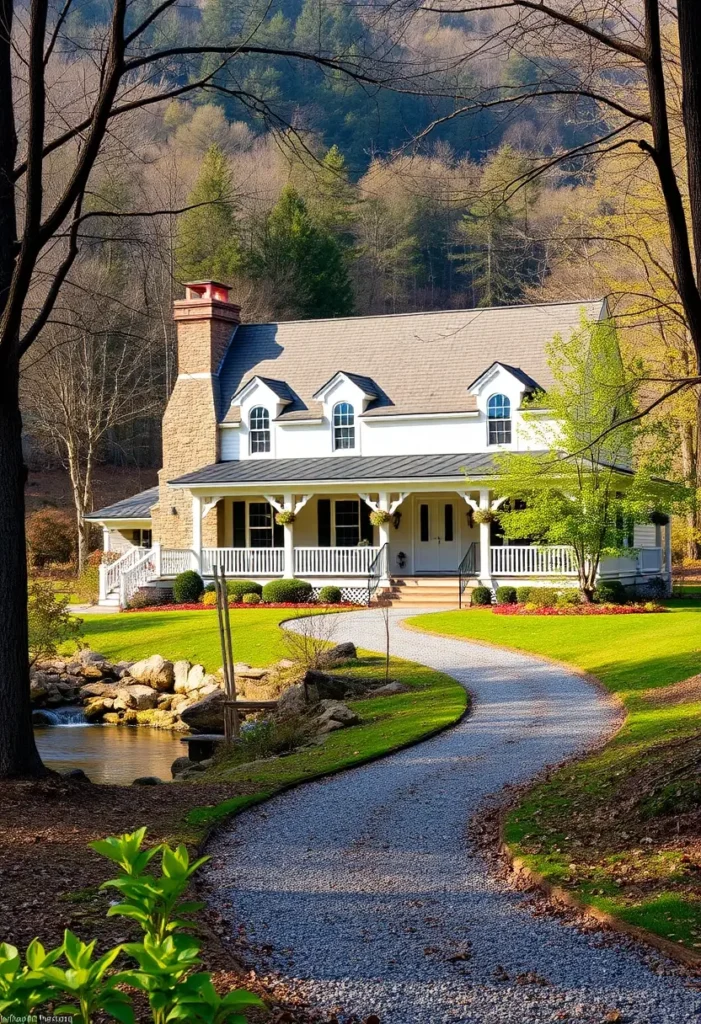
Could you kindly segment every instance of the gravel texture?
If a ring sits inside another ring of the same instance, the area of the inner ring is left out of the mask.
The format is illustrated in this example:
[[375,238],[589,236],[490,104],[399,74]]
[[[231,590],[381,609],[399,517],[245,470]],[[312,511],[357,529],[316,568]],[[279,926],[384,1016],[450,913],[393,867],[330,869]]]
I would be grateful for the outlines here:
[[[609,933],[583,932],[546,914],[533,916],[528,898],[493,876],[467,836],[467,822],[480,804],[507,784],[521,781],[589,745],[611,728],[616,711],[594,686],[563,668],[507,651],[405,630],[398,623],[407,613],[393,610],[392,653],[449,672],[474,694],[474,711],[461,724],[437,737],[372,764],[298,788],[238,817],[212,844],[208,883],[214,889],[215,905],[234,929],[243,928],[268,967],[292,988],[343,1022],[376,1013],[382,1024],[526,1024],[556,1021],[686,1024],[701,1021],[701,997],[680,968]],[[340,615],[337,640],[351,639],[366,648],[381,649],[383,626],[377,611]]]

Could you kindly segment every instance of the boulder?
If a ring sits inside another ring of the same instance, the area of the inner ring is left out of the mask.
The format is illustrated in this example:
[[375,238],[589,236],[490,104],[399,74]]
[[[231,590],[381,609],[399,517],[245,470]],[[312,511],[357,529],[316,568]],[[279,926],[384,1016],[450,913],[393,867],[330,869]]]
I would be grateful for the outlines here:
[[203,699],[180,710],[181,720],[190,728],[193,733],[223,733],[224,717],[224,704],[226,697],[222,690],[218,689],[206,695]]
[[308,669],[303,678],[302,683],[309,703],[315,703],[320,700],[328,699],[339,700],[348,693],[348,682],[339,677],[331,676],[318,670]]
[[106,673],[101,664],[92,662],[85,664],[82,668],[81,673],[84,679],[93,680],[102,680],[107,673]]
[[155,776],[142,776],[133,780],[132,785],[145,786],[154,786],[163,784],[163,780]]
[[113,699],[117,696],[118,686],[112,683],[97,682],[82,686],[79,691],[79,697],[84,700],[94,697],[103,697]]
[[61,773],[64,778],[71,779],[78,781],[91,782],[91,780],[83,770],[79,768],[73,768]]
[[122,702],[127,709],[143,710],[155,708],[158,700],[157,692],[147,685],[141,684],[132,684],[134,685],[124,686],[120,685],[117,689],[116,697],[118,702]]
[[304,712],[307,708],[308,704],[304,686],[300,683],[292,685],[282,692],[278,700],[276,711],[276,716],[280,718],[285,718],[292,717]]
[[48,694],[48,688],[41,678],[40,680],[38,673],[30,679],[30,700],[33,702],[39,702],[45,699]]
[[317,720],[322,725],[330,721],[340,722],[344,726],[348,726],[356,724],[360,721],[358,714],[342,702],[325,700],[320,703],[321,713]]
[[132,665],[129,674],[138,682],[149,686],[158,691],[166,691],[172,689],[174,678],[174,667],[172,662],[165,659],[160,655],[156,654]]
[[269,674],[269,670],[262,668],[255,668],[243,663],[234,663],[234,674],[243,678],[258,680],[264,678]]
[[85,717],[88,722],[99,721],[106,712],[114,710],[114,701],[106,698],[98,697],[93,699],[84,707],[84,713]]
[[171,776],[174,778],[182,772],[196,764],[193,760],[192,762],[187,755],[178,757],[174,760],[171,766]]
[[75,657],[75,659],[79,664],[84,665],[92,663],[106,663],[107,660],[105,656],[86,647],[80,650]]
[[170,731],[187,731],[187,727],[181,722],[177,714],[171,711],[160,709],[145,709],[147,710],[129,711],[126,713],[128,716],[135,715],[135,724],[161,730]]
[[188,692],[199,689],[203,682],[205,677],[205,669],[200,663],[192,666],[188,673],[184,692]]
[[319,664],[328,665],[332,665],[358,657],[357,656],[357,650],[355,644],[351,642],[343,642],[329,649],[321,654],[318,659]]
[[278,661],[276,667],[280,669],[286,670],[294,668],[298,665],[294,660],[283,658]]
[[410,687],[398,681],[392,681],[379,687],[371,690],[369,696],[375,697],[378,696],[390,696],[405,693],[410,691]]
[[174,676],[174,689],[175,693],[183,693],[187,692],[187,683],[188,675],[192,666],[188,660],[178,660],[173,664]]
[[169,694],[159,694],[157,704],[158,709],[166,710],[170,710],[172,706],[173,696]]
[[106,713],[103,717],[103,722],[110,724],[119,724],[122,719],[122,715],[115,711]]

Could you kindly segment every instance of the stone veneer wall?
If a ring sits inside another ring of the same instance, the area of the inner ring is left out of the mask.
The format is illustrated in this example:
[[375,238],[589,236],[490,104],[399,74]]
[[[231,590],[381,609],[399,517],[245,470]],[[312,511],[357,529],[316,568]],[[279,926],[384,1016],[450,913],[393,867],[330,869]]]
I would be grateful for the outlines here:
[[[167,481],[219,461],[219,436],[217,414],[216,373],[239,319],[240,309],[235,305],[210,299],[187,299],[174,303],[174,316],[177,326],[178,350],[178,377],[163,417],[163,467],[159,474],[159,501],[152,509],[153,538],[164,547],[189,548],[192,542],[192,495],[188,490],[170,487]],[[204,518],[202,524],[202,546],[217,546],[220,540],[219,525],[220,511],[218,507]]]

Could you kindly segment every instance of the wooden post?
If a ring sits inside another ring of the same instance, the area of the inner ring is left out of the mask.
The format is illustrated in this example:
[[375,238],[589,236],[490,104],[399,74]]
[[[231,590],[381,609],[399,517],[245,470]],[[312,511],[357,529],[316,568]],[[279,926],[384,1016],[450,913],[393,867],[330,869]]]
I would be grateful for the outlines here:
[[231,745],[232,740],[239,736],[239,722],[238,709],[230,703],[236,701],[236,691],[232,642],[225,574],[220,569],[217,563],[213,567],[222,657],[225,687],[227,702],[224,712],[225,743]]

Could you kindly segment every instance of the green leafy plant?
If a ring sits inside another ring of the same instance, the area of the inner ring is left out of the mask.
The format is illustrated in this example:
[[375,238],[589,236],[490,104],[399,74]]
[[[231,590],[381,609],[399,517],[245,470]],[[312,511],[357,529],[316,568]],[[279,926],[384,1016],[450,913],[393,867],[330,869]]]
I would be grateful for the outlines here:
[[532,587],[528,602],[539,608],[554,608],[557,604],[559,595],[557,589],[550,587]]
[[618,580],[606,580],[598,583],[594,593],[596,603],[617,604],[625,604],[628,600],[628,594],[623,584]]
[[524,604],[529,602],[533,588],[530,586],[521,586],[516,588],[516,596],[518,604]]
[[275,521],[277,525],[281,526],[293,524],[296,518],[295,512],[290,509],[284,509],[277,512],[275,516]]
[[492,601],[492,591],[487,586],[478,586],[472,591],[471,602],[473,605],[484,606],[491,605]]
[[261,595],[254,593],[245,593],[241,599],[243,604],[252,605],[257,605],[261,603]]
[[230,599],[235,602],[240,602],[245,594],[255,594],[259,596],[262,594],[263,588],[261,584],[252,580],[232,579],[226,581],[226,585],[227,593]]
[[[203,905],[183,898],[192,876],[208,858],[191,860],[184,844],[173,849],[167,843],[143,850],[146,829],[142,828],[133,833],[93,842],[91,848],[120,867],[119,876],[104,883],[102,888],[116,888],[123,900],[111,906],[107,916],[122,916],[137,922],[143,933],[142,941],[119,944],[95,959],[96,941],[86,943],[68,929],[60,946],[47,952],[36,938],[27,949],[24,965],[15,946],[0,944],[0,1015],[28,1016],[48,1004],[55,1014],[70,1014],[78,1024],[91,1024],[97,1014],[127,1024],[136,1024],[132,1001],[124,986],[143,992],[148,1000],[153,1024],[164,1024],[171,1021],[190,1021],[205,1024],[246,1024],[245,1009],[265,1006],[260,998],[245,990],[235,990],[221,997],[215,990],[209,972],[198,972],[200,943],[187,932],[195,926],[191,916]],[[136,966],[111,970],[121,956],[132,958]],[[154,859],[160,855],[160,874],[149,870]]]
[[475,524],[488,524],[494,522],[497,518],[496,514],[494,511],[487,509],[476,509],[473,514],[473,520]]
[[195,570],[186,570],[176,576],[173,582],[173,594],[176,603],[194,603],[198,602],[204,590],[204,585],[201,577]]
[[28,604],[29,652],[30,664],[38,659],[53,656],[62,644],[69,643],[76,648],[80,646],[83,633],[83,620],[72,615],[68,609],[69,597],[55,594],[52,583],[36,580],[31,582],[28,588]]
[[337,604],[341,602],[342,598],[342,592],[339,587],[332,585],[327,585],[320,589],[318,597],[319,602],[323,604]]
[[373,526],[378,527],[385,525],[391,521],[391,515],[389,511],[382,509],[378,509],[376,510],[372,510],[369,515],[369,521]]
[[264,585],[262,592],[263,601],[270,603],[301,603],[309,600],[312,593],[312,587],[310,583],[297,579],[291,578],[273,580]]
[[496,601],[498,605],[513,604],[517,603],[517,596],[516,587],[506,585],[497,587],[496,592]]

